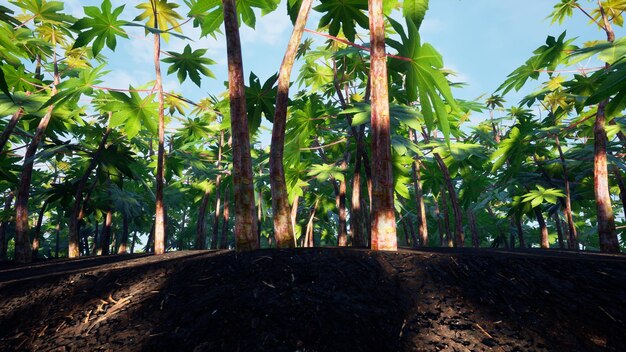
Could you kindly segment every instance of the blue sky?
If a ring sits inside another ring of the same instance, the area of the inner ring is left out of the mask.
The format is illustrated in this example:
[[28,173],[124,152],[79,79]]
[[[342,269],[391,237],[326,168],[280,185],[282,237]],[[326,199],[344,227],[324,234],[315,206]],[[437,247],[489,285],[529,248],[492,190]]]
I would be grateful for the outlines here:
[[[547,35],[557,36],[567,28],[568,37],[579,37],[579,43],[590,40],[604,39],[603,32],[588,23],[586,17],[578,13],[561,26],[551,23],[546,18],[557,0],[528,0],[524,1],[498,0],[430,0],[430,8],[421,29],[422,40],[431,43],[443,56],[446,67],[458,73],[456,80],[466,82],[469,86],[455,91],[457,97],[470,100],[492,92],[503,82],[507,74],[519,66],[531,55],[533,50],[544,43]],[[263,80],[277,72],[292,28],[282,1],[277,11],[262,17],[258,15],[256,30],[243,26],[241,34],[245,69],[248,74],[252,70]],[[104,54],[108,56],[110,71],[102,85],[117,88],[125,88],[130,84],[138,86],[154,79],[154,69],[152,65],[152,40],[144,35],[143,29],[128,28],[132,40],[120,40],[115,54],[105,48]],[[210,68],[215,73],[216,79],[204,79],[200,88],[189,81],[181,85],[175,75],[165,76],[164,81],[165,90],[180,92],[186,97],[196,101],[209,94],[216,94],[224,91],[224,82],[227,78],[225,41],[224,36],[199,38],[199,31],[189,23],[182,27],[185,34],[195,41],[190,44],[195,49],[208,49],[207,55],[218,63]],[[82,6],[91,5],[100,6],[100,1],[65,0],[66,11],[78,17],[83,17]],[[126,5],[123,18],[131,21],[140,11],[134,8],[141,1],[127,0],[112,0],[114,6]],[[514,103],[538,86],[540,82],[530,82],[522,93],[511,93],[507,97],[508,103]],[[188,42],[172,38],[170,42],[162,44],[162,49],[168,51],[181,51]],[[320,16],[314,10],[306,28],[315,29]],[[625,34],[623,28],[616,28],[618,37]],[[188,10],[182,4],[180,13],[184,16]],[[597,66],[594,62],[582,65]]]

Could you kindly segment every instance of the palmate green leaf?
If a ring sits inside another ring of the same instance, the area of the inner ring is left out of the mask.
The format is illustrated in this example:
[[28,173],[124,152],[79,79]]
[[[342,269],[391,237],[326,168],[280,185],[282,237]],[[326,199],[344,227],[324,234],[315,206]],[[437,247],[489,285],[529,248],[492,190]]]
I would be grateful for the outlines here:
[[133,91],[133,87],[129,85],[130,95],[120,92],[109,92],[116,100],[107,106],[108,110],[113,112],[112,117],[109,123],[112,128],[122,126],[129,139],[133,138],[138,133],[142,126],[145,126],[150,132],[155,133],[157,129],[156,120],[158,116],[158,104],[155,100],[155,94],[149,95],[142,99],[138,93]]
[[369,20],[364,12],[368,10],[368,4],[367,0],[320,0],[321,4],[313,9],[323,14],[317,27],[324,27],[329,26],[329,34],[333,36],[338,36],[340,29],[349,41],[354,41],[356,34],[356,24],[366,29],[369,28]]
[[[189,16],[194,17],[194,27],[200,26],[202,30],[201,36],[212,35],[218,30],[223,21],[223,13],[220,0],[191,0],[186,1],[191,10]],[[256,20],[255,9],[260,9],[263,15],[275,11],[281,0],[237,0],[237,12],[240,24],[242,22],[253,29],[256,24]]]
[[177,72],[177,76],[181,84],[189,76],[194,83],[199,87],[201,86],[201,74],[207,77],[215,78],[214,74],[205,66],[216,64],[216,62],[208,58],[204,57],[206,53],[207,49],[200,49],[192,51],[192,48],[187,44],[182,53],[170,52],[166,52],[171,56],[161,60],[165,63],[171,64],[168,69],[167,73],[170,74]]
[[40,110],[52,105],[58,106],[68,102],[76,101],[84,94],[92,94],[93,90],[92,86],[103,82],[99,79],[109,71],[103,71],[105,64],[95,68],[89,68],[81,70],[78,77],[73,77],[64,81],[57,86],[58,93],[53,96],[44,104],[40,108]]
[[403,3],[403,13],[404,17],[412,21],[419,30],[422,23],[426,13],[429,7],[429,0],[405,0]]
[[[615,25],[622,27],[624,23],[623,13],[626,11],[626,0],[606,0],[602,1],[601,5],[606,15],[611,21]],[[597,7],[592,11],[592,15],[595,20],[601,23],[602,19],[602,14],[599,7]]]
[[561,0],[558,4],[554,5],[554,9],[552,13],[547,17],[552,19],[551,22],[553,25],[556,21],[561,25],[565,19],[573,15],[573,11],[577,6],[577,0]]
[[559,198],[566,197],[561,190],[550,188],[547,189],[539,185],[536,185],[537,190],[532,190],[522,196],[522,202],[531,203],[532,209],[546,202],[552,204],[556,204]]
[[245,92],[248,116],[250,127],[250,134],[255,134],[260,125],[263,114],[268,121],[273,121],[277,89],[276,83],[278,78],[278,74],[271,75],[262,85],[259,78],[251,71],[249,79],[249,86],[245,87]]
[[513,89],[517,91],[522,88],[528,79],[538,79],[542,70],[554,71],[559,64],[565,63],[569,53],[577,49],[575,46],[571,45],[573,39],[565,40],[566,32],[564,32],[557,38],[550,36],[546,39],[546,44],[540,47],[533,52],[535,55],[530,58],[521,66],[508,75],[506,80],[501,86],[496,89],[496,92],[502,91],[502,95],[504,95]]
[[309,173],[308,171],[307,176],[317,177],[316,178],[318,181],[323,182],[329,180],[331,177],[340,181],[344,181],[344,176],[343,171],[341,167],[331,164],[315,164],[310,167]]
[[17,1],[13,0],[11,3],[29,13],[33,16],[33,20],[37,22],[60,25],[74,22],[74,17],[61,13],[64,8],[63,2],[59,1],[31,0],[21,0]]
[[128,38],[127,34],[121,27],[127,22],[117,19],[124,9],[124,5],[112,10],[112,6],[109,0],[104,0],[101,5],[100,9],[93,6],[84,7],[85,14],[88,16],[77,21],[71,28],[72,29],[81,31],[72,48],[84,47],[93,41],[92,50],[95,57],[102,50],[105,44],[112,50],[115,50],[117,36]]
[[[137,9],[144,10],[141,14],[135,17],[134,21],[145,21],[147,26],[166,31],[171,28],[177,32],[182,33],[178,20],[184,18],[175,11],[180,6],[177,4],[172,2],[168,2],[168,0],[150,0],[136,6]],[[161,36],[167,43],[169,40],[169,33],[162,33]],[[146,27],[146,35],[149,31]],[[155,11],[156,13],[156,19],[155,16]]]
[[423,116],[427,127],[432,130],[436,122],[449,144],[450,128],[448,106],[454,112],[460,111],[454,98],[448,81],[442,71],[443,67],[443,60],[440,54],[429,44],[420,42],[420,38],[417,27],[411,20],[407,21],[408,34],[398,22],[389,18],[390,23],[399,35],[401,41],[389,40],[389,45],[398,51],[399,56],[410,58],[410,62],[394,59],[389,62],[392,69],[405,74],[405,87],[408,100],[413,102],[419,100]]
[[14,27],[20,25],[20,21],[18,20],[12,16],[14,12],[14,11],[4,6],[0,6],[0,21],[7,23]]
[[608,63],[612,64],[626,56],[626,37],[622,37],[612,42],[604,41],[600,41],[589,47],[581,48],[571,53],[569,58],[569,63],[573,65],[589,58],[597,54],[598,59]]

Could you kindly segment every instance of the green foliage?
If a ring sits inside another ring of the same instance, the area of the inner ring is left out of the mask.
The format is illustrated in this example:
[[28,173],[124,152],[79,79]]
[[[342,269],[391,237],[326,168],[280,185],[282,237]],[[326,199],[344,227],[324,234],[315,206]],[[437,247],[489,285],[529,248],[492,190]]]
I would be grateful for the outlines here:
[[245,92],[247,108],[251,134],[254,134],[260,125],[262,116],[271,121],[273,121],[277,90],[276,84],[278,77],[277,73],[269,77],[262,85],[259,78],[251,71],[249,79],[249,86],[245,86]]
[[429,0],[409,0],[403,2],[403,13],[404,17],[413,22],[418,29],[419,29],[427,11],[429,7]]
[[137,135],[143,125],[151,132],[156,132],[156,122],[158,107],[158,103],[154,101],[154,94],[148,95],[142,99],[132,86],[129,85],[130,95],[120,92],[109,92],[115,100],[107,106],[108,111],[114,111],[109,125],[114,128],[122,125],[129,139]]
[[172,51],[167,52],[170,56],[162,60],[163,62],[171,64],[167,72],[169,74],[176,72],[178,78],[181,83],[186,79],[188,75],[195,84],[200,87],[201,83],[200,73],[204,76],[214,78],[213,73],[205,66],[215,64],[215,61],[204,57],[206,53],[207,49],[200,49],[192,51],[190,45],[186,45],[182,53],[170,52]]
[[530,191],[522,197],[522,201],[527,203],[529,202],[533,208],[538,206],[545,202],[552,204],[556,204],[559,198],[566,197],[561,190],[551,188],[547,189],[539,185],[536,185],[537,190],[532,190]]
[[88,16],[77,21],[71,28],[80,32],[73,46],[75,48],[86,46],[93,41],[92,49],[95,56],[103,49],[105,43],[111,50],[115,50],[117,42],[116,37],[119,36],[124,38],[128,38],[127,34],[121,27],[127,22],[117,19],[124,9],[124,5],[118,7],[113,10],[110,0],[104,0],[101,5],[100,9],[93,6],[84,7],[85,14]]
[[313,9],[323,14],[318,25],[320,28],[328,26],[329,35],[337,36],[341,30],[349,41],[354,41],[356,34],[356,23],[363,28],[369,28],[369,21],[364,12],[368,10],[368,3],[364,0],[320,0],[321,4]]
[[[169,41],[169,33],[166,32],[171,29],[177,32],[182,33],[178,20],[182,19],[182,16],[175,11],[179,6],[178,4],[164,0],[150,0],[136,6],[137,9],[144,10],[141,14],[134,18],[134,21],[145,21],[147,26],[164,31],[160,35],[166,42]],[[146,27],[146,34],[151,31]],[[168,28],[169,25],[172,28]]]

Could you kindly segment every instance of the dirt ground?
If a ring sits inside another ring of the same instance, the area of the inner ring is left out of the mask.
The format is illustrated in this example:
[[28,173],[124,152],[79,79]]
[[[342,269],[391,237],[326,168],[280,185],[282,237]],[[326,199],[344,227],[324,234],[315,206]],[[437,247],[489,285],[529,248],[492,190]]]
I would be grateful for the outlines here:
[[243,254],[226,251],[193,251],[175,252],[160,256],[116,256],[40,262],[25,266],[0,264],[0,350],[63,351],[469,351],[623,351],[626,345],[626,256],[534,250],[521,251],[431,249],[424,251],[375,252],[353,249],[326,248],[322,249],[264,250]]

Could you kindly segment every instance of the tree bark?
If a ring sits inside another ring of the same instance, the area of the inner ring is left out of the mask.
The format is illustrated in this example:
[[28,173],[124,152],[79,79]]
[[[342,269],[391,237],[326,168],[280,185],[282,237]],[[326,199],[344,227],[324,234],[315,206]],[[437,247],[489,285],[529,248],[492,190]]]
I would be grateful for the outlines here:
[[295,247],[294,231],[289,220],[289,206],[283,161],[284,146],[290,79],[291,74],[298,48],[308,17],[313,0],[303,0],[279,71],[276,101],[272,132],[270,156],[270,180],[273,216],[274,234],[278,248],[291,248]]
[[367,245],[365,241],[365,233],[363,219],[365,213],[361,206],[361,154],[357,151],[355,159],[353,179],[352,180],[351,208],[350,219],[350,226],[352,242],[352,247],[364,247]]
[[453,247],[453,241],[450,230],[450,224],[449,209],[446,194],[445,188],[443,186],[440,192],[441,196],[443,212],[443,217],[445,234],[444,241],[446,247]]
[[561,222],[561,220],[557,213],[554,213],[553,218],[555,222],[555,226],[557,233],[557,239],[559,247],[559,249],[565,249],[564,239],[562,227]]
[[112,214],[112,208],[108,208],[106,213],[105,222],[102,229],[101,239],[102,255],[109,255],[110,253],[111,236]]
[[[218,241],[218,235],[221,206],[221,196],[220,192],[221,178],[221,173],[219,173],[217,177],[216,180],[216,201],[214,217],[213,222],[212,232],[211,249],[216,249]],[[220,172],[221,166],[222,156],[222,151],[224,140],[224,132],[220,130],[220,136],[218,150],[218,157],[217,166],[218,172]]]
[[[107,128],[86,170],[76,186],[75,199],[71,212],[69,223],[69,235],[68,233],[69,245],[68,254],[71,259],[79,256],[78,240],[79,236],[79,223],[81,219],[80,214],[83,207],[83,192],[88,180],[99,161],[100,156],[106,145],[107,140],[112,128],[108,127]],[[109,120],[112,113],[110,111],[109,116]]]
[[568,229],[568,248],[577,250],[578,248],[577,242],[578,242],[577,230],[576,229],[571,208],[571,195],[569,179],[569,174],[568,170],[558,136],[555,136],[555,139],[561,162],[563,169],[564,180],[565,186],[565,206],[564,213],[567,221]]
[[435,214],[436,219],[437,217],[438,224],[439,246],[439,247],[443,247],[444,245],[444,229],[443,220],[441,217],[440,207],[439,204],[439,200],[443,194],[443,191],[442,191],[439,198],[434,198]]
[[445,163],[441,157],[438,153],[434,153],[434,157],[438,164],[442,172],[447,189],[450,197],[451,203],[452,208],[455,219],[455,230],[454,245],[457,247],[464,247],[464,235],[463,224],[462,211],[459,203],[457,194],[451,177],[448,168]]
[[23,115],[23,109],[20,107],[12,116],[9,122],[0,136],[0,153],[2,152],[5,146],[13,132],[13,131]]
[[[413,178],[413,182],[416,200],[416,212],[418,220],[418,234],[420,241],[420,245],[425,247],[428,246],[428,234],[426,213],[425,206],[421,184],[421,176],[420,172],[421,162],[418,160],[414,160],[412,164]],[[417,143],[417,136],[416,131],[409,129],[409,133],[414,143]]]
[[223,5],[224,21],[227,44],[229,87],[233,158],[233,187],[235,203],[235,241],[237,251],[251,251],[259,248],[257,233],[257,223],[255,217],[254,190],[252,167],[245,98],[243,70],[236,4],[235,0],[222,0]]
[[522,223],[521,219],[522,215],[520,214],[521,215],[516,215],[514,216],[516,225],[519,243],[520,248],[526,248],[526,246],[524,238]]
[[305,238],[303,247],[314,247],[314,221],[315,215],[319,201],[319,199],[316,199],[316,201],[314,205],[311,209],[308,222],[307,225]]
[[373,162],[372,167],[372,222],[371,245],[372,250],[397,250],[397,242],[394,206],[394,194],[392,165],[389,107],[387,66],[385,50],[385,28],[383,10],[383,0],[368,0],[371,54],[370,63],[371,91],[371,125],[372,143],[371,148]]
[[[299,203],[299,196],[296,195],[294,198],[293,203],[290,209],[290,222],[293,229],[295,230],[296,226],[297,214]],[[294,242],[296,237],[294,235]],[[276,247],[279,248],[281,247]]]
[[538,207],[535,207],[534,210],[537,222],[538,222],[540,229],[540,244],[541,248],[549,248],[549,238],[548,231],[543,215],[541,211]]
[[95,222],[94,239],[94,243],[93,247],[92,252],[94,255],[100,255],[101,253],[100,254],[99,231],[99,224],[97,220]]
[[472,240],[472,244],[474,248],[479,248],[480,246],[480,242],[477,228],[475,215],[472,209],[467,209],[467,216]]
[[48,201],[44,201],[44,202],[40,209],[38,216],[37,222],[34,233],[33,237],[32,250],[32,254],[33,258],[37,258],[38,253],[40,246],[40,241],[41,229],[43,221],[43,217],[45,213],[48,203]]
[[55,231],[55,238],[56,242],[55,249],[55,258],[59,258],[59,251],[60,247],[59,246],[60,228],[60,218],[59,221],[57,223]]
[[[600,248],[604,252],[610,252],[615,253],[620,251],[615,224],[613,211],[611,203],[608,176],[606,147],[607,141],[607,135],[605,127],[606,121],[605,109],[609,102],[609,98],[599,103],[594,124],[594,189],[597,211],[597,218]],[[615,39],[615,35],[604,9],[599,3],[600,10],[604,24],[608,42],[613,43]],[[606,63],[606,68],[609,69],[610,65]]]
[[[196,228],[195,250],[202,250],[206,248],[206,214],[208,205],[210,198],[210,191],[207,187],[203,196],[199,211]],[[215,244],[211,243],[211,249],[217,249],[217,240]]]
[[[347,246],[348,242],[347,229],[347,218],[346,199],[347,183],[344,176],[344,179],[339,182],[339,193],[338,197],[339,209],[339,225],[338,242],[338,246]],[[347,164],[345,158],[341,165],[342,170],[345,170],[347,168]]]
[[129,226],[128,222],[129,222],[128,216],[124,213],[122,215],[122,235],[120,239],[120,243],[117,254],[127,254],[128,241],[129,235]]
[[[165,225],[165,212],[163,196],[164,184],[165,151],[164,140],[165,129],[164,110],[164,98],[161,73],[160,64],[160,33],[154,33],[154,62],[156,78],[156,85],[159,106],[158,117],[158,141],[157,162],[155,206],[154,253],[158,255],[165,253],[166,230]],[[153,7],[154,15],[154,28],[158,29],[158,23],[157,19],[158,15],[156,6]]]
[[[8,242],[6,236],[6,231],[9,225],[9,221],[2,221],[0,224],[0,261],[7,260],[7,252]],[[14,196],[14,192],[12,190],[5,199],[4,208],[4,213],[6,214],[10,211]]]
[[229,228],[229,211],[230,197],[229,190],[230,189],[226,188],[224,198],[224,204],[223,217],[221,237],[219,243],[219,249],[228,249],[227,236]]

